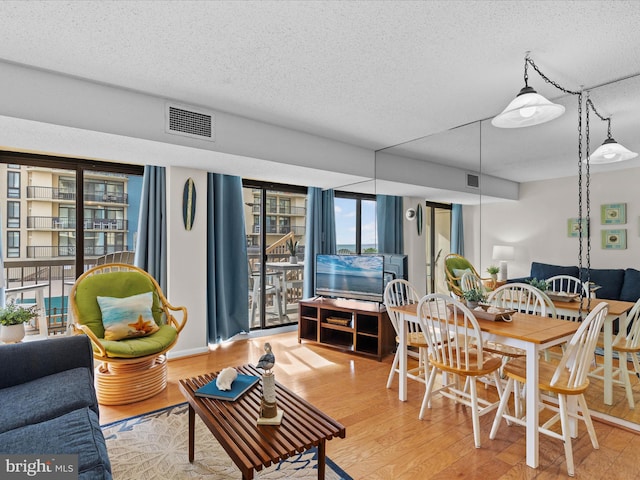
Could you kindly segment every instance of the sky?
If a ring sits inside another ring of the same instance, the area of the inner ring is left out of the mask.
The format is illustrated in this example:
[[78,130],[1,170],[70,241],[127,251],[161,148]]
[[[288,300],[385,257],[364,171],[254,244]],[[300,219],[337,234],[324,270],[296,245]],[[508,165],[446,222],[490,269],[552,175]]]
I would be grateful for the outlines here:
[[[356,217],[356,199],[335,198],[334,202],[336,226],[336,241],[337,245],[355,245]],[[362,201],[362,242],[363,246],[376,244],[376,226],[375,201]]]

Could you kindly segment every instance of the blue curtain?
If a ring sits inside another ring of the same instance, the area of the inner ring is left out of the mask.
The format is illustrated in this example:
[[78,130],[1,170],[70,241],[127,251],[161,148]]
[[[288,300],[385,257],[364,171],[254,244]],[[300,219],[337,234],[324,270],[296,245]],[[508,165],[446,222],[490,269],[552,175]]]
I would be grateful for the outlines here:
[[314,295],[315,273],[315,260],[316,254],[336,254],[336,231],[335,222],[334,191],[313,187],[308,187],[307,206],[304,273],[303,290],[303,298],[309,298]]
[[223,341],[243,331],[249,331],[249,293],[248,264],[242,185],[241,177],[208,173],[207,202],[207,297],[208,339],[210,343]]
[[397,196],[377,195],[376,200],[377,234],[378,248],[378,252],[382,253],[397,254],[402,254],[404,250],[403,239],[403,221],[404,215],[402,197]]
[[463,220],[462,205],[458,204],[452,204],[451,223],[451,253],[455,253],[464,257],[464,243]]
[[167,295],[167,241],[166,218],[166,171],[165,167],[145,166],[143,180],[135,257],[134,264],[154,277],[159,284],[163,292]]

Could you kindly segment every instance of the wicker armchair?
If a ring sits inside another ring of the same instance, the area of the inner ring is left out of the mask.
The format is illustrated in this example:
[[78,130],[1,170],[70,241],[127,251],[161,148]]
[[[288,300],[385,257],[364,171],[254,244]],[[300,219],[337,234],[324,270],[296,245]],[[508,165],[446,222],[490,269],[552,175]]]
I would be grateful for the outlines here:
[[[95,266],[79,277],[72,288],[69,296],[70,312],[75,332],[86,334],[91,340],[95,359],[100,362],[96,369],[97,394],[99,403],[107,405],[117,405],[136,402],[153,396],[165,389],[167,384],[166,352],[174,346],[187,320],[187,311],[185,307],[175,307],[169,304],[156,280],[145,271],[132,265],[115,263]],[[146,322],[134,312],[129,316],[125,309],[122,324],[136,335],[139,322],[148,324],[138,336],[108,339],[110,324],[104,325],[100,302],[105,298],[117,301],[128,299],[141,294],[150,301],[147,310],[152,317]],[[181,322],[175,319],[173,312],[181,312]]]

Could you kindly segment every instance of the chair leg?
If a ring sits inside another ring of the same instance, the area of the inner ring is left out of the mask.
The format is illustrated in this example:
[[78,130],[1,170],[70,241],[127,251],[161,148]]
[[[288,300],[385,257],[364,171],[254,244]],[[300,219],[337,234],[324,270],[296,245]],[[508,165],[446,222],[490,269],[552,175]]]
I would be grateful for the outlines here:
[[431,408],[430,401],[433,386],[435,382],[435,379],[438,369],[432,366],[430,373],[429,378],[426,389],[421,408],[419,415],[419,419],[422,420],[424,416],[425,411],[427,407]]
[[627,352],[618,352],[619,362],[619,370],[621,379],[624,383],[626,391],[626,394],[630,409],[634,409],[634,402],[632,386],[631,386],[627,364],[628,358]]
[[572,477],[575,475],[575,471],[573,458],[571,432],[567,409],[567,399],[565,394],[558,394],[559,411],[561,424],[561,431],[563,439],[568,475]]
[[578,404],[581,411],[583,419],[585,423],[587,429],[594,449],[599,449],[599,445],[588,407],[584,395],[578,395]]
[[391,385],[395,374],[398,367],[400,350],[398,349],[397,348],[394,358],[386,386],[387,389],[391,388]]
[[480,427],[479,414],[478,401],[477,390],[476,377],[469,377],[470,383],[469,381],[471,395],[472,413],[474,440],[475,448],[481,448]]
[[508,402],[509,397],[514,387],[514,379],[509,378],[503,392],[492,426],[490,433],[490,439],[495,439],[504,413],[506,409]]

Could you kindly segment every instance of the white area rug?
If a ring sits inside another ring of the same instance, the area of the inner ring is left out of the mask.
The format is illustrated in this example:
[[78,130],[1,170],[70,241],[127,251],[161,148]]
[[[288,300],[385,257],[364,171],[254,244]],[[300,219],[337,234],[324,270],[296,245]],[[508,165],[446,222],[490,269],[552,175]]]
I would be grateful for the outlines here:
[[[116,422],[102,427],[111,463],[114,480],[178,480],[185,479],[238,480],[242,478],[241,473],[196,414],[195,457],[193,464],[188,461],[188,407],[186,403],[175,406]],[[285,479],[306,480],[317,479],[317,461],[315,448],[255,473],[254,478],[261,480]],[[353,480],[327,457],[326,464],[326,480]]]

